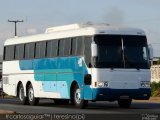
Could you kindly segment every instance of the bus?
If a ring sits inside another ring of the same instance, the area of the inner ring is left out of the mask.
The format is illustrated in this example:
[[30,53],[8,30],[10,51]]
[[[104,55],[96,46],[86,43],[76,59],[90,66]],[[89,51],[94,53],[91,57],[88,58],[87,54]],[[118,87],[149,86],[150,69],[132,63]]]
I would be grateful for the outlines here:
[[96,102],[97,101],[118,101],[119,106],[123,108],[129,108],[132,102],[132,99],[141,100],[145,100],[149,99],[151,94],[150,81],[151,76],[150,69],[150,58],[149,49],[146,36],[143,30],[135,28],[113,26],[105,24],[93,24],[73,24],[54,27],[46,29],[45,33],[36,35],[21,37],[16,37],[5,41],[4,45],[3,68],[3,89],[6,94],[19,97],[20,101],[24,104],[37,105],[40,98],[46,98],[53,99],[56,104],[72,104],[79,108],[84,108],[88,105],[88,101]]

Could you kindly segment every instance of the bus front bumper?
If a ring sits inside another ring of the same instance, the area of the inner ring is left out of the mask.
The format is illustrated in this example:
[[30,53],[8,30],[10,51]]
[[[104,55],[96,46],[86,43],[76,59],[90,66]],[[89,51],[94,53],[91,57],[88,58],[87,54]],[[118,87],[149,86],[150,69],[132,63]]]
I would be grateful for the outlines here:
[[93,100],[98,101],[114,101],[120,99],[129,99],[144,100],[148,100],[150,98],[151,94],[151,89],[149,88],[132,89],[118,89],[102,88],[97,88],[93,89]]

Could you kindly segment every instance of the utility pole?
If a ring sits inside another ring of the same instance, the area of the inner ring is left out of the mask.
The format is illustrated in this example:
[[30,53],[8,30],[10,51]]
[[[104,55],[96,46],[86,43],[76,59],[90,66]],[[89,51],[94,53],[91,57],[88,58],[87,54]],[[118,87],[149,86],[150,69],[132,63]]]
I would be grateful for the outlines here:
[[17,23],[20,22],[25,22],[23,20],[19,21],[21,20],[13,20],[15,21],[8,20],[8,22],[13,22],[15,25],[15,36],[17,36]]

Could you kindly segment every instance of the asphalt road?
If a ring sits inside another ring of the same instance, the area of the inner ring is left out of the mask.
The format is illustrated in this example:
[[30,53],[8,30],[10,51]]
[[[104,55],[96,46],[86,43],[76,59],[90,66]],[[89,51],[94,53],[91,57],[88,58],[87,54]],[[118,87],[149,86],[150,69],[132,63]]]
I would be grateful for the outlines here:
[[39,104],[37,106],[21,105],[21,104],[18,99],[14,98],[10,98],[6,99],[0,99],[0,109],[3,110],[9,110],[16,111],[16,113],[37,113],[42,114],[40,113],[60,114],[58,113],[67,114],[65,113],[70,114],[141,114],[146,113],[155,114],[160,114],[160,103],[141,102],[132,102],[132,104],[130,108],[126,109],[119,108],[117,102],[89,102],[89,104],[87,108],[85,109],[78,109],[71,105],[55,105],[53,101],[54,100],[46,99],[41,99]]

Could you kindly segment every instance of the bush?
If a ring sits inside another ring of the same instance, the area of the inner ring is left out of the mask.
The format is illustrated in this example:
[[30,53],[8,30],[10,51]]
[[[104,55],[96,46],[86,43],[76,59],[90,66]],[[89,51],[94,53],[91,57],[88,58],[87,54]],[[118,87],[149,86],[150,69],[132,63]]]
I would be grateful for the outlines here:
[[152,82],[151,85],[151,93],[153,97],[160,97],[160,82],[156,83],[158,82]]

